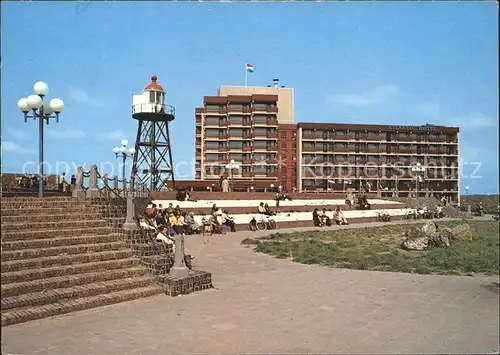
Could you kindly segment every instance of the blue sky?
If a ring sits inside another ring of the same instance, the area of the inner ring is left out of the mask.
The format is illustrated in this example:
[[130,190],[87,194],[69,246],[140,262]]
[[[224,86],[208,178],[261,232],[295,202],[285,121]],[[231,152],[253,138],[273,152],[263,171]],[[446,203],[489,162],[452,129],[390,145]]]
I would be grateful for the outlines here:
[[50,86],[49,98],[57,96],[65,101],[66,107],[59,124],[50,124],[46,130],[45,156],[53,172],[57,161],[74,162],[74,165],[109,162],[115,164],[112,148],[123,138],[134,140],[138,124],[131,118],[132,95],[140,93],[152,74],[157,74],[159,83],[166,89],[168,102],[176,107],[177,118],[170,126],[175,163],[188,162],[176,172],[185,178],[192,177],[194,168],[194,108],[201,106],[203,95],[216,95],[218,85],[244,85],[245,61],[254,64],[255,72],[249,75],[249,85],[268,85],[274,77],[279,77],[282,84],[295,89],[295,121],[371,123],[418,125],[428,123],[459,126],[461,130],[461,153],[464,160],[462,187],[470,186],[470,193],[498,193],[498,119],[499,115],[498,66],[498,11],[496,2],[384,2],[281,3],[83,2],[3,2],[2,7],[2,167],[5,172],[19,172],[27,161],[37,162],[38,130],[34,122],[25,123],[16,105],[19,98],[31,94],[34,81],[45,80]]

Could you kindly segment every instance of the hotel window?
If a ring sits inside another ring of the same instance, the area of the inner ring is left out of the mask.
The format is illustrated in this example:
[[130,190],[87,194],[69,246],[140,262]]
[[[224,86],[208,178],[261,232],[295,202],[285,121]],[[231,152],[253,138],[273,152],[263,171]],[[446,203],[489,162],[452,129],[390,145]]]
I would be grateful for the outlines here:
[[243,130],[240,128],[230,128],[229,131],[229,136],[232,137],[242,137],[243,135]]
[[266,141],[254,141],[253,144],[254,149],[266,149]]
[[206,105],[206,111],[209,112],[219,112],[219,110],[220,106],[218,105],[217,105],[210,104]]
[[231,124],[236,124],[234,125],[238,124],[241,125],[243,121],[243,117],[241,116],[235,116],[231,115],[230,117],[229,115],[229,120]]
[[276,166],[267,166],[266,168],[266,172],[269,173],[275,173],[277,171]]
[[267,117],[262,115],[254,115],[253,119],[253,123],[256,124],[266,124],[267,122]]
[[276,154],[266,154],[266,160],[271,160],[276,159]]
[[217,154],[205,154],[205,160],[210,161],[217,161],[219,157],[219,155]]
[[237,154],[231,153],[233,154],[229,154],[229,159],[235,160],[235,162],[241,162],[243,159],[243,155],[241,154]]
[[243,106],[244,105],[240,104],[231,103],[229,106],[230,110],[233,111],[241,111],[243,110]]
[[266,166],[264,165],[255,165],[257,166],[253,166],[254,173],[260,174],[268,172],[266,170]]
[[243,147],[243,142],[239,141],[230,140],[228,145],[230,149],[242,149]]
[[398,139],[406,140],[408,137],[408,133],[404,132],[400,132],[398,135]]
[[315,134],[314,130],[308,129],[304,129],[303,132],[303,136],[314,137],[315,135]]
[[254,103],[253,105],[253,109],[257,111],[266,111],[267,109],[267,104],[265,103]]
[[315,149],[315,143],[313,142],[303,142],[303,149]]
[[303,183],[304,187],[306,187],[310,188],[314,186],[314,180],[310,179],[304,179],[302,183]]
[[205,144],[205,148],[208,149],[218,149],[219,147],[219,143],[215,141],[207,141]]
[[205,119],[205,125],[219,125],[219,117],[207,116]]
[[261,137],[266,136],[267,132],[267,129],[265,128],[255,128],[254,127],[253,132],[255,136],[259,136]]
[[205,135],[208,137],[217,137],[219,134],[219,130],[217,129],[206,129],[205,131]]
[[250,166],[242,166],[241,169],[243,173],[251,173],[252,171],[252,167]]

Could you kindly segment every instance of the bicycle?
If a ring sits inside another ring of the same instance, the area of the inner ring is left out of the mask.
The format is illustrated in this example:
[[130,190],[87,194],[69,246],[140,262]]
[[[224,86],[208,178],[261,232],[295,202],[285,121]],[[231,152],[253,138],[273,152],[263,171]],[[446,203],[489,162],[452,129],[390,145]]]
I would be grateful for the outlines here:
[[377,212],[377,218],[379,222],[390,222],[391,220],[391,216],[389,214],[381,212]]
[[263,215],[261,215],[261,219],[257,221],[255,217],[253,217],[249,224],[249,226],[250,230],[255,231],[263,231],[277,229],[277,226],[276,221],[269,216]]

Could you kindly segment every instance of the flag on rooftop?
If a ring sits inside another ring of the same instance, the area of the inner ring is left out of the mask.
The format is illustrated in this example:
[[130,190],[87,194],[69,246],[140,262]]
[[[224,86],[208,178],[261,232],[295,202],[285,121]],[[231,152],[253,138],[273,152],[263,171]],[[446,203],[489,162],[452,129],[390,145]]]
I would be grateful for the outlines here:
[[248,64],[247,62],[246,66],[246,70],[249,72],[253,72],[254,70],[254,66],[252,64]]

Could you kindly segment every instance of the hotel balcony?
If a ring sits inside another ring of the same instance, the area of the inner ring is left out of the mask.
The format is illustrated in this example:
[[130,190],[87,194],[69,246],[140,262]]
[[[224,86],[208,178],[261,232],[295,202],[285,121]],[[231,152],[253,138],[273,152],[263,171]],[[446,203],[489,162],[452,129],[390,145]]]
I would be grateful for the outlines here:
[[228,135],[218,135],[218,138],[222,140],[228,139]]
[[219,147],[218,150],[220,152],[226,152],[230,149],[227,147]]
[[226,121],[220,121],[219,123],[219,127],[228,127],[226,126],[230,125],[230,123]]
[[365,137],[360,137],[360,140],[367,141],[385,141],[386,139],[386,137],[384,136],[363,136]]
[[349,148],[343,147],[334,147],[334,152],[350,152]]
[[278,124],[278,120],[275,118],[271,118],[273,119],[267,119],[266,124],[268,126],[277,126]]
[[242,150],[245,152],[250,152],[252,151],[252,147],[250,146],[244,146]]
[[317,152],[319,149],[315,147],[303,147],[302,150],[302,152]]
[[253,163],[253,159],[243,159],[242,162],[242,164],[247,165],[251,165]]
[[278,164],[278,160],[276,159],[266,159],[266,163],[271,164]]
[[206,136],[205,135],[204,140],[209,141],[217,141],[223,139],[221,138],[217,135],[209,135],[211,136]]
[[202,120],[201,116],[196,116],[196,125],[199,126],[202,124]]
[[246,178],[251,177],[252,177],[253,174],[250,172],[242,172],[241,175],[243,177],[248,177]]

